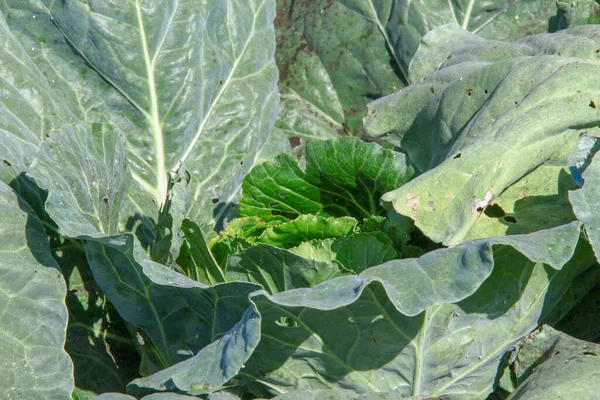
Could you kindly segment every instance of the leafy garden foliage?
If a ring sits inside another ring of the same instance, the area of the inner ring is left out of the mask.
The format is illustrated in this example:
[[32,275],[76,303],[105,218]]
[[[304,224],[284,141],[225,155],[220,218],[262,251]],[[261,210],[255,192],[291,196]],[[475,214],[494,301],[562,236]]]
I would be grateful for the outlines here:
[[296,399],[493,399],[594,398],[598,390],[600,255],[599,217],[600,31],[594,2],[494,1],[434,1],[430,2],[351,0],[291,1],[287,0],[131,1],[0,1],[0,365],[4,365],[0,391],[7,398],[54,399],[244,399],[257,398]]

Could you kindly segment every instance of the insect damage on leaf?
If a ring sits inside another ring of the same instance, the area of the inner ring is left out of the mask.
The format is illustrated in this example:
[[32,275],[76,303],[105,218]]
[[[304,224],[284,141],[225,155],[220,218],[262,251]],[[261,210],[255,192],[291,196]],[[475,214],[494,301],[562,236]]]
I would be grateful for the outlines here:
[[479,216],[491,202],[493,198],[493,194],[489,189],[482,200],[480,197],[474,197],[473,201],[472,210],[472,214]]

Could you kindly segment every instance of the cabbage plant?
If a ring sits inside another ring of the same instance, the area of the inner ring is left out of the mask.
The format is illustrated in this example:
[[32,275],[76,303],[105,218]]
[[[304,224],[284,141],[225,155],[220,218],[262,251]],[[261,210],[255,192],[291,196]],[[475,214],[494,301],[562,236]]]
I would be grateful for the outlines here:
[[598,208],[600,97],[600,26],[591,24],[599,11],[594,2],[514,2],[436,1],[426,7],[418,2],[243,0],[172,1],[0,0],[0,366],[0,391],[6,399],[348,399],[501,399],[594,398],[598,390],[600,247]]

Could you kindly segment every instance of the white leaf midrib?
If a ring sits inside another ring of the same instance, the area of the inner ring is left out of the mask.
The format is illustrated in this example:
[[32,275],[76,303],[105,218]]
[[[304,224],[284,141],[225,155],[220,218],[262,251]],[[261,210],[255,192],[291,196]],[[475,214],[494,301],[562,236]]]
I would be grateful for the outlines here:
[[150,113],[148,117],[152,132],[154,144],[154,152],[156,157],[155,164],[156,179],[158,192],[156,195],[158,196],[157,200],[160,204],[165,201],[168,188],[167,173],[165,165],[165,154],[164,141],[161,122],[159,113],[158,98],[156,87],[156,79],[154,73],[154,59],[150,57],[141,8],[140,0],[136,0],[135,3],[138,20],[139,29],[147,73],[148,86],[151,108]]

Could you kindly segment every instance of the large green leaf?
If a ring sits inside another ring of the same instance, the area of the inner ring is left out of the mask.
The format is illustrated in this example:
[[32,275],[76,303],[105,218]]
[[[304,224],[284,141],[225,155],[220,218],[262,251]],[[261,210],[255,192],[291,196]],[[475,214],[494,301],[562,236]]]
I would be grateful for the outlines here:
[[0,258],[0,341],[0,364],[3,372],[0,381],[0,392],[7,398],[63,399],[69,397],[74,387],[72,362],[64,349],[68,315],[64,300],[66,293],[66,285],[60,270],[51,255],[47,237],[42,225],[32,209],[5,184],[0,182],[0,240],[2,254]]
[[580,235],[581,223],[572,224],[537,233],[473,241],[452,248],[436,250],[417,259],[396,260],[364,270],[361,274],[332,279],[311,288],[300,288],[272,294],[262,290],[251,295],[261,317],[261,341],[244,368],[238,372],[239,385],[258,381],[275,394],[300,389],[348,389],[358,393],[378,391],[410,395],[437,395],[452,399],[480,399],[491,390],[501,358],[517,340],[535,328],[560,299],[574,277],[587,267],[575,256],[568,264]]
[[522,382],[507,400],[517,400],[521,399],[534,400],[567,398],[590,399],[596,398],[600,387],[600,345],[595,344],[575,339],[548,326],[544,326],[524,340],[523,348],[518,352],[518,359],[515,374]]
[[287,250],[264,244],[260,244],[251,247],[238,254],[229,257],[227,267],[227,276],[228,280],[250,281],[259,284],[271,294],[277,293],[296,288],[311,287],[344,274],[339,265],[333,262],[327,262],[301,257]]
[[434,0],[423,2],[404,0],[322,0],[307,2],[277,0],[278,9],[276,21],[277,49],[276,59],[281,75],[282,110],[276,125],[293,138],[328,139],[347,134],[360,135],[362,131],[360,119],[365,113],[364,107],[368,102],[394,92],[409,83],[418,82],[409,74],[409,65],[423,35],[435,27],[448,23],[455,23],[486,38],[498,40],[513,40],[529,34],[540,33],[585,23],[597,13],[598,7],[593,0],[585,0],[555,3],[541,0],[517,1]]
[[127,383],[139,375],[140,358],[136,351],[133,339],[130,336],[122,319],[104,294],[96,284],[90,270],[81,244],[76,241],[61,240],[53,234],[52,247],[54,257],[59,264],[67,282],[68,292],[65,300],[69,311],[69,322],[65,347],[74,364],[74,375],[76,388],[80,391],[86,390],[92,399],[91,393],[102,393],[112,391],[124,391]]
[[585,230],[590,241],[594,249],[597,259],[600,260],[600,217],[598,211],[600,204],[600,156],[595,155],[582,175],[584,181],[583,188],[569,193],[569,198],[573,206],[576,217],[585,224]]
[[211,287],[190,279],[148,259],[143,250],[130,234],[100,239],[86,239],[85,250],[96,282],[104,291],[121,316],[139,330],[137,334],[139,340],[143,342],[143,335],[147,335],[156,354],[160,369],[173,365],[188,358],[209,344],[223,337],[242,317],[250,304],[247,295],[258,289],[257,285],[242,283],[223,284]]
[[[538,35],[507,46],[506,56],[497,54],[497,42],[483,40],[450,25],[430,32],[425,39],[433,41],[440,35],[451,50],[442,67],[456,72],[463,65],[478,66],[470,69],[432,96],[416,117],[412,125],[402,124],[409,130],[401,134],[400,145],[423,174],[395,191],[386,193],[382,199],[392,202],[398,212],[412,218],[421,230],[435,241],[455,244],[472,237],[476,231],[479,238],[498,234],[499,224],[490,224],[480,215],[511,185],[523,179],[518,185],[529,186],[533,196],[565,193],[569,186],[547,190],[548,182],[559,180],[552,176],[561,175],[562,168],[547,168],[548,176],[528,185],[526,174],[542,164],[568,167],[568,152],[576,152],[578,136],[584,133],[595,135],[593,127],[600,123],[600,116],[595,103],[600,93],[600,87],[591,75],[598,69],[595,50],[600,44],[597,40],[598,26],[579,27],[553,34]],[[437,56],[433,47],[422,47],[414,58]],[[411,95],[422,96],[424,91],[408,91],[403,101],[411,101]],[[517,210],[521,196],[513,192],[514,206],[508,206]],[[523,56],[522,47],[534,53],[555,55]],[[478,42],[478,47],[473,51],[471,40]],[[488,226],[484,228],[473,228],[482,222]],[[567,214],[564,219],[557,224],[570,221]],[[487,48],[492,55],[484,55]],[[505,224],[505,232],[511,224]],[[494,62],[495,58],[507,57]]]
[[[277,113],[278,94],[276,84],[277,74],[274,59],[274,1],[211,1],[207,3],[193,3],[161,1],[150,4],[139,1],[93,3],[78,1],[68,3],[40,0],[27,2],[3,1],[0,9],[6,18],[7,42],[13,47],[2,77],[6,82],[22,82],[11,87],[16,100],[8,99],[8,106],[14,113],[12,120],[32,121],[32,150],[42,138],[55,132],[74,129],[72,141],[94,136],[95,124],[100,123],[124,139],[124,151],[135,180],[126,192],[115,194],[125,199],[128,209],[118,210],[123,225],[136,214],[156,221],[158,208],[167,200],[168,173],[184,166],[190,175],[190,194],[185,216],[201,224],[210,224],[213,220],[212,210],[220,203],[227,204],[235,198],[243,177],[250,169],[268,137]],[[63,163],[53,166],[69,181],[82,173],[82,161],[94,163],[96,154],[78,149],[68,154],[76,168]],[[14,124],[3,130],[3,135],[13,141],[25,134]],[[12,156],[3,158],[22,169],[28,166],[15,157],[28,154],[15,147]],[[93,216],[100,211],[89,207],[85,196],[80,199],[82,213]],[[47,146],[37,157],[50,163]],[[100,162],[105,168],[113,156],[107,153],[107,159]],[[36,107],[19,106],[26,99]],[[89,191],[94,192],[92,179],[88,180]],[[51,189],[46,182],[39,182],[44,188]]]
[[224,384],[236,376],[256,347],[260,340],[260,317],[254,305],[248,309],[239,322],[220,339],[208,345],[198,352],[195,356],[156,373],[151,376],[134,380],[127,388],[131,391],[152,389],[157,390],[170,390],[177,389],[190,394],[202,394],[217,390]]

